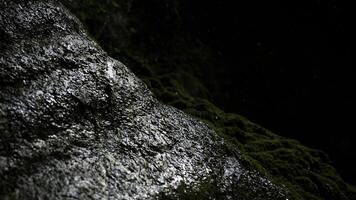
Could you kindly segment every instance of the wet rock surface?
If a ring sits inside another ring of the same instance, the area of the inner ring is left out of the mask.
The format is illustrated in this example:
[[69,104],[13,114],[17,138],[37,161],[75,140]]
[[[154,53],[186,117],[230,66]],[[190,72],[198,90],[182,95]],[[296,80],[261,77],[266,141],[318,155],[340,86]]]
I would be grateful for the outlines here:
[[[219,2],[207,2],[176,0],[143,1],[139,0],[113,0],[104,2],[96,0],[63,0],[62,2],[76,15],[85,26],[91,36],[114,58],[123,62],[145,83],[158,99],[168,105],[173,106],[205,122],[218,134],[224,138],[228,150],[240,152],[244,159],[252,169],[257,169],[264,174],[268,174],[269,178],[279,185],[285,185],[288,189],[290,199],[356,199],[356,189],[341,178],[338,172],[347,174],[350,173],[341,169],[337,170],[333,167],[338,164],[333,162],[333,156],[329,160],[328,155],[319,150],[312,149],[294,140],[280,136],[258,125],[239,115],[225,112],[219,108],[214,100],[214,91],[205,80],[213,84],[222,81],[213,76],[208,75],[215,69],[224,69],[224,65],[215,53],[217,49],[204,42],[198,42],[205,37],[196,37],[190,33],[192,29],[186,29],[187,21],[180,20],[187,17],[193,20],[195,14],[186,16],[185,12],[190,10],[186,6],[198,5],[206,13],[207,6],[214,10]],[[299,127],[286,125],[282,120],[273,120],[276,115],[276,112],[263,112],[277,125],[290,127],[290,132],[296,131]],[[203,196],[202,192],[196,195],[187,195],[182,198],[195,199],[207,199],[209,195]],[[209,15],[208,24],[214,26],[216,15]],[[203,189],[212,196],[212,188],[205,184]],[[223,29],[223,38],[227,40],[229,45],[237,44],[226,37]],[[248,48],[241,46],[234,46],[234,53],[237,47],[244,53]],[[233,6],[228,7],[233,9],[233,15],[238,14]],[[246,87],[241,85],[233,90],[243,89]],[[290,134],[289,131],[282,131],[278,134]],[[244,81],[246,77],[240,79],[237,75],[234,79]],[[235,56],[233,62],[228,66],[235,66]],[[348,168],[352,169],[352,164],[348,163]],[[247,10],[239,14],[247,13],[252,14]],[[234,3],[227,1],[228,6]],[[251,107],[240,107],[247,110]],[[318,132],[324,134],[321,128]],[[259,34],[264,35],[264,31]],[[347,153],[342,155],[347,157]],[[348,179],[352,179],[351,175]]]
[[164,197],[178,198],[190,193],[197,194],[206,190],[206,184],[214,187],[204,194],[211,198],[258,199],[286,199],[287,192],[274,184],[255,170],[246,166],[237,153],[227,152],[223,139],[203,123],[172,107],[164,105],[157,100],[142,81],[135,76],[125,65],[109,56],[92,40],[88,37],[78,20],[57,1],[0,1],[0,84],[0,199],[148,199]]

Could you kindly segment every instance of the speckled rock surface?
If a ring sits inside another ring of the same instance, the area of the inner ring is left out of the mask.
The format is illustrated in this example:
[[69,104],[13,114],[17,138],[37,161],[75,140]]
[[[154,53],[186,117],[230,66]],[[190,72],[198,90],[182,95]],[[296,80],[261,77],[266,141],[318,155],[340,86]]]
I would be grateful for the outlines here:
[[205,185],[213,185],[214,192],[206,191],[210,198],[259,199],[286,199],[287,192],[274,184],[254,170],[245,167],[238,154],[227,151],[223,140],[203,123],[172,107],[164,105],[155,99],[144,83],[128,70],[124,64],[108,56],[94,41],[89,38],[76,18],[72,15],[57,1],[0,1],[0,124],[0,199],[150,199],[164,197],[178,198],[190,193],[195,194],[206,190]]

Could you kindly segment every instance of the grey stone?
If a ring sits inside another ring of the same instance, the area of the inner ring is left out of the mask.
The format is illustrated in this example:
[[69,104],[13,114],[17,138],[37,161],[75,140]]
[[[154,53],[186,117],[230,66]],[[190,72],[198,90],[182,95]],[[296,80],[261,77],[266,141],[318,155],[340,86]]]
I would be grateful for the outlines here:
[[[197,193],[201,190],[203,183],[214,183],[219,195],[224,198],[244,198],[243,193],[256,199],[285,199],[285,190],[274,185],[267,179],[252,169],[248,169],[243,166],[238,155],[228,156],[224,149],[224,140],[203,123],[174,108],[161,104],[141,81],[122,63],[110,57],[87,35],[79,21],[57,1],[6,1],[0,1],[0,138],[0,199],[152,199],[164,196],[179,198],[179,188],[184,186]],[[212,194],[211,199],[217,198],[216,193]]]

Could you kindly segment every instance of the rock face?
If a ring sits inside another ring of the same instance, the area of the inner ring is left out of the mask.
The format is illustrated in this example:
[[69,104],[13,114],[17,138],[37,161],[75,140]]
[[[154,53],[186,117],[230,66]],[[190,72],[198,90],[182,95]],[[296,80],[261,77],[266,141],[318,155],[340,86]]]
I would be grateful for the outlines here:
[[252,169],[245,166],[238,154],[225,150],[223,139],[201,122],[172,107],[161,104],[152,94],[143,83],[120,62],[110,57],[92,40],[88,37],[79,22],[58,1],[0,1],[0,8],[0,143],[0,199],[146,199],[165,197],[180,198],[188,198],[190,194],[203,195],[214,198],[257,199],[285,199],[287,194],[284,189],[276,186],[269,180]]

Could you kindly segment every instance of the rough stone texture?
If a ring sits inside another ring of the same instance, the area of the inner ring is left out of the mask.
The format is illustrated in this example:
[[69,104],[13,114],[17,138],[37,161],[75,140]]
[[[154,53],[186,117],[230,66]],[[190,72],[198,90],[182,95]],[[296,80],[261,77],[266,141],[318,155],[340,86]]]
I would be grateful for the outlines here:
[[286,192],[252,169],[245,166],[237,153],[226,152],[224,141],[203,123],[172,107],[164,105],[155,99],[144,83],[140,80],[121,63],[110,57],[94,42],[88,37],[79,22],[57,1],[22,1],[0,1],[0,84],[0,199],[135,199],[158,198],[164,196],[177,198],[189,193],[196,194],[206,190],[205,185],[212,185],[215,191],[207,194],[212,198],[257,199],[286,199]]
[[[209,83],[219,82],[214,73],[215,69],[224,69],[224,64],[219,58],[215,46],[210,46],[212,41],[205,41],[203,37],[194,35],[190,25],[187,21],[187,17],[192,20],[200,14],[189,10],[190,6],[198,5],[199,10],[204,11],[204,15],[216,9],[221,1],[159,0],[148,1],[136,0],[112,0],[108,1],[94,0],[63,0],[66,6],[82,21],[89,33],[112,57],[125,63],[140,79],[144,81],[157,98],[166,104],[171,105],[204,121],[222,137],[230,150],[237,150],[253,169],[257,169],[264,174],[268,174],[269,178],[279,185],[285,185],[288,189],[290,199],[306,199],[310,200],[327,199],[337,200],[356,199],[356,189],[344,181],[334,167],[334,163],[322,151],[309,148],[294,140],[280,136],[260,126],[237,114],[227,113],[218,108],[211,97],[216,95]],[[218,16],[211,14],[205,21],[210,26],[221,22],[230,22],[224,20],[216,20]],[[225,1],[225,5],[231,5],[230,15],[245,15],[237,12],[231,1]],[[219,30],[223,39],[228,41],[228,45],[236,45],[236,41],[232,42],[224,35],[230,33],[223,30]],[[204,199],[204,196],[188,195],[190,199]],[[290,126],[290,133],[304,126],[300,123],[301,127]],[[234,46],[242,52],[250,48],[242,46]],[[237,91],[244,90],[247,85],[232,88]],[[275,121],[276,125],[287,126],[283,121]],[[235,66],[237,60],[233,59],[229,66]],[[221,95],[230,95],[219,90]],[[223,27],[229,27],[230,23],[226,23]],[[267,111],[266,115],[276,115]],[[287,131],[279,134],[291,134]],[[323,133],[323,126],[318,132]],[[265,4],[273,5],[272,1]],[[250,35],[250,30],[244,30]],[[195,31],[206,30],[199,28]],[[236,78],[244,82],[245,79]],[[290,65],[295,63],[289,60]],[[242,36],[240,40],[247,39]],[[249,110],[248,106],[242,108]],[[254,7],[259,5],[252,3]],[[348,165],[350,169],[352,165]]]

